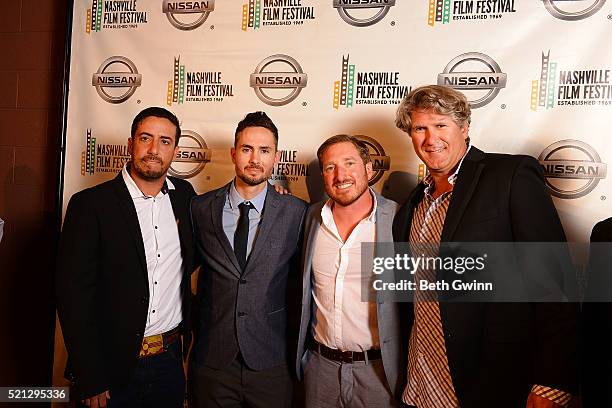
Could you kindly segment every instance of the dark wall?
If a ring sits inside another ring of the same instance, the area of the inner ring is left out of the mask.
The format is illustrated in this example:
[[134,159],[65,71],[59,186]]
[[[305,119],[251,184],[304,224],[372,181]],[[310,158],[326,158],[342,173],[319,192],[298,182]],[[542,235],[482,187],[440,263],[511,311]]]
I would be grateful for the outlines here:
[[5,222],[4,235],[0,247],[0,386],[27,385],[51,385],[54,324],[53,283],[55,250],[57,234],[56,198],[59,151],[61,132],[61,104],[67,0],[3,0],[0,15],[0,216]]

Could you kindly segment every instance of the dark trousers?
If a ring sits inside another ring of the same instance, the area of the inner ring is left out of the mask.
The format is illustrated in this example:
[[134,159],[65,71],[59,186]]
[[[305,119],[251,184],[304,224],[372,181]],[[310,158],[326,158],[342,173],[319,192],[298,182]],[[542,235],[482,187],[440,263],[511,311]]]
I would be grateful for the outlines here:
[[293,382],[287,364],[282,365],[258,371],[249,369],[239,355],[230,365],[223,369],[219,370],[204,366],[192,361],[190,367],[190,387],[192,398],[192,408],[240,408],[244,407],[255,408],[290,408],[293,394]]
[[185,378],[182,361],[181,341],[177,341],[168,346],[168,350],[160,354],[139,359],[130,381],[126,386],[110,390],[110,399],[107,406],[111,408],[182,408],[185,395]]

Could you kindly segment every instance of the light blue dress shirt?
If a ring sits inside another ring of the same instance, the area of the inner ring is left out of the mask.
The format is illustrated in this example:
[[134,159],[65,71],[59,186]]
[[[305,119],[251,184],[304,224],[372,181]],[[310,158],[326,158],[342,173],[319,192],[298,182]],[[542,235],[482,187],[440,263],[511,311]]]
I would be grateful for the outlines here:
[[255,207],[249,211],[249,229],[246,254],[248,259],[254,243],[256,239],[259,225],[263,215],[263,209],[267,192],[267,182],[265,189],[251,200],[245,200],[238,192],[235,187],[235,180],[231,185],[228,192],[223,209],[222,218],[223,229],[233,250],[234,242],[234,236],[240,214],[239,204],[245,202],[249,202]]

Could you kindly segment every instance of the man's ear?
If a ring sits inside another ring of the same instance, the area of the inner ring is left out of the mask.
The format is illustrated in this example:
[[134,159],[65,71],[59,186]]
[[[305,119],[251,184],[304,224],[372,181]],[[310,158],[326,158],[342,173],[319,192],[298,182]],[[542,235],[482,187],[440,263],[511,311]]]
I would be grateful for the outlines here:
[[133,140],[130,136],[128,139],[128,152],[131,156],[133,149]]
[[466,140],[469,136],[469,130],[470,124],[468,123],[464,123],[461,129],[462,135],[464,140]]
[[235,147],[231,147],[233,148],[230,148],[230,153],[232,161],[232,163],[236,164],[236,158],[235,160],[236,154],[236,152]]
[[370,160],[370,162],[366,163],[365,167],[366,169],[366,173],[369,181],[372,178],[373,174],[373,164]]

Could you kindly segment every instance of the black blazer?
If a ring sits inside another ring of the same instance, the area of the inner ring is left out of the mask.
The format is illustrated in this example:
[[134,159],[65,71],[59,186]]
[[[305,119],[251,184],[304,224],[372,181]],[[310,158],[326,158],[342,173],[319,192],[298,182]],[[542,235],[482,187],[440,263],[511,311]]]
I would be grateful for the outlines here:
[[[483,407],[523,407],[533,384],[539,384],[575,393],[577,388],[576,333],[577,309],[576,305],[545,303],[456,303],[440,302],[440,309],[450,370],[459,404],[462,408]],[[565,242],[565,236],[556,211],[544,185],[541,167],[533,157],[485,153],[472,146],[462,164],[447,213],[441,237],[441,242]],[[424,195],[424,183],[416,187],[408,201],[399,211],[394,223],[394,241],[408,241],[413,212]]]
[[194,316],[198,318],[194,324],[196,337],[193,352],[197,363],[221,370],[232,362],[240,351],[245,362],[251,369],[260,370],[286,363],[292,358],[299,325],[299,281],[300,277],[299,262],[301,231],[307,206],[305,202],[291,195],[279,195],[269,183],[258,233],[244,271],[242,271],[222,225],[222,213],[229,185],[194,198],[191,207],[198,261],[201,266],[199,274]]
[[592,230],[590,241],[596,244],[591,247],[587,272],[586,300],[582,307],[583,339],[583,373],[582,384],[583,408],[597,408],[612,406],[612,398],[609,394],[608,390],[612,380],[612,372],[609,368],[612,364],[612,353],[610,349],[609,342],[612,335],[612,291],[612,217],[596,224]]
[[[70,200],[66,213],[59,248],[56,283],[58,313],[68,354],[70,368],[75,377],[79,398],[86,398],[128,382],[132,370],[136,364],[145,328],[149,297],[149,293],[145,253],[136,210],[120,172],[114,179],[77,193]],[[189,215],[189,201],[196,194],[190,183],[180,179],[170,178],[175,187],[169,193],[180,236],[184,272],[181,284],[184,320],[188,322],[190,310],[190,274],[193,270],[193,241]]]

